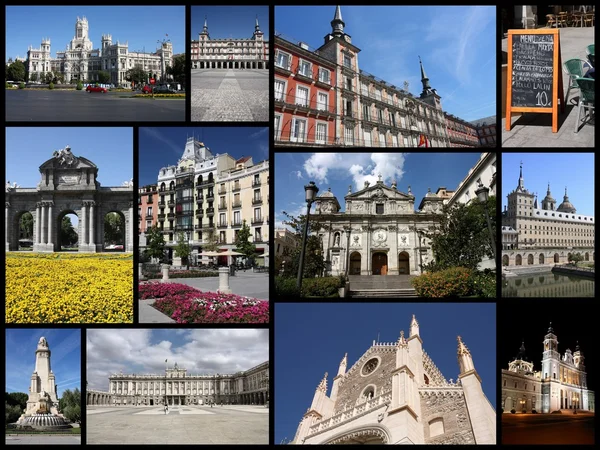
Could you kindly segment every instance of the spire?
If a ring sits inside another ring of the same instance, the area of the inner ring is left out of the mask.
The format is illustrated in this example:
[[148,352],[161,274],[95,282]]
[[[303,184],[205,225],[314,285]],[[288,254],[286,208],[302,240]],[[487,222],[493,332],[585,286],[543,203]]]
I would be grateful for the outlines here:
[[344,35],[344,28],[345,24],[342,19],[341,9],[339,5],[338,6],[337,4],[335,13],[334,18],[331,22],[332,30],[332,34],[335,36],[340,36]]
[[423,86],[423,92],[421,93],[421,97],[422,97],[428,94],[432,93],[432,89],[430,85],[429,80],[425,72],[421,58],[419,55],[419,59],[421,74],[421,79]]
[[259,21],[258,22],[258,17],[256,14],[255,27],[255,32],[260,32]]
[[567,189],[566,185],[565,188],[564,201],[568,201]]
[[535,195],[534,208],[536,209],[538,208],[537,193]]
[[328,373],[326,372],[323,379],[321,381],[317,387],[317,390],[320,390],[325,393],[327,392],[327,381]]
[[343,358],[340,363],[338,372],[338,376],[340,375],[344,375],[346,371],[347,363],[347,354],[346,352]]
[[549,182],[548,181],[547,195],[549,196],[551,195],[550,186]]
[[398,338],[397,345],[400,346],[406,346],[407,344],[406,340],[404,336],[404,332],[405,331],[401,330],[399,340]]
[[419,324],[416,319],[415,315],[413,314],[410,326],[409,337],[411,337],[415,335],[419,336]]
[[208,16],[205,16],[205,19],[203,29],[201,34],[206,35],[208,35],[207,17]]
[[521,360],[526,361],[527,359],[525,355],[526,350],[524,346],[524,340],[522,340],[522,344],[519,350],[519,352],[515,358],[515,360]]
[[552,322],[550,322],[548,330],[548,333],[553,333],[554,331],[552,327]]
[[460,371],[461,374],[471,370],[474,370],[474,366],[471,354],[464,342],[462,340],[461,336],[457,336],[458,345],[458,349],[457,353]]
[[517,191],[520,192],[525,192],[524,183],[522,171],[522,166],[523,164],[521,160],[520,165],[520,173],[518,183]]

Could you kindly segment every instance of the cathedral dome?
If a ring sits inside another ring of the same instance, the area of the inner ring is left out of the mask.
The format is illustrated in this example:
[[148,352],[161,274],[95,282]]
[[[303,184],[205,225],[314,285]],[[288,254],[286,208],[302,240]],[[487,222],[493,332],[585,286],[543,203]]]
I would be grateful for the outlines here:
[[565,190],[565,194],[562,202],[557,209],[557,211],[561,212],[570,213],[576,213],[576,209],[572,203],[570,202],[568,197],[566,187]]

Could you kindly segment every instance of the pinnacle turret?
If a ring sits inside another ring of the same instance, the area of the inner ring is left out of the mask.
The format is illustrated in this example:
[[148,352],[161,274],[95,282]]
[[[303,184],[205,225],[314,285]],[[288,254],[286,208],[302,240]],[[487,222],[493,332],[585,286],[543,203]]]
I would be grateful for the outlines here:
[[343,20],[342,19],[341,9],[339,5],[338,6],[337,4],[335,13],[334,18],[331,22],[332,30],[332,34],[335,36],[340,36],[344,35],[344,28],[345,24]]

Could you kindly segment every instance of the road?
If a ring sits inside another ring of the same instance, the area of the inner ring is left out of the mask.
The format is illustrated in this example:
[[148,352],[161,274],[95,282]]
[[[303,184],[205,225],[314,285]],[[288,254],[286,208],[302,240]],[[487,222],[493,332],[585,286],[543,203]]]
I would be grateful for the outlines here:
[[47,121],[84,122],[155,121],[185,121],[185,99],[148,99],[122,98],[129,94],[125,92],[105,93],[88,93],[84,91],[68,90],[5,90],[6,98],[6,118],[7,122],[16,121]]
[[584,413],[575,415],[571,414],[502,414],[502,444],[594,444],[594,414]]

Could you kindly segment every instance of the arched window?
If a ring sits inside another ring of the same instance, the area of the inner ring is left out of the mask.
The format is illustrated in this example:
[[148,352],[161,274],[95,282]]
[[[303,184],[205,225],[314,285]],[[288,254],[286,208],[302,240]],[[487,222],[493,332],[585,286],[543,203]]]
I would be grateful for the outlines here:
[[443,418],[439,417],[441,418],[436,418],[431,420],[429,423],[429,436],[430,438],[444,434],[444,429]]

